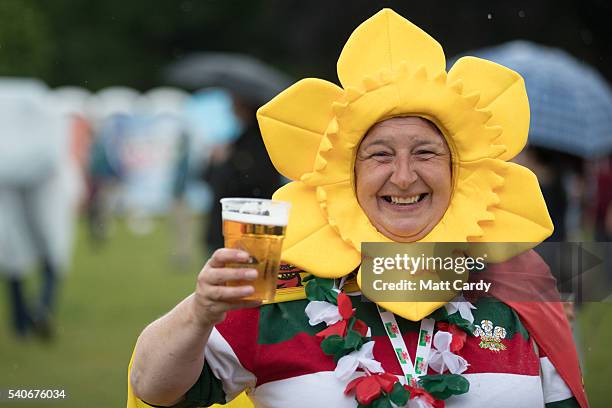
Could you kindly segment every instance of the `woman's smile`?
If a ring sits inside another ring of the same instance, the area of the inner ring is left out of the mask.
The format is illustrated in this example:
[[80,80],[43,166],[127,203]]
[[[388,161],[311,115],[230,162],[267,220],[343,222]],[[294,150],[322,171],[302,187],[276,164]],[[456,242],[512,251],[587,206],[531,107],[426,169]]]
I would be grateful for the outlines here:
[[391,211],[418,211],[426,205],[425,201],[429,198],[430,194],[428,193],[423,193],[409,196],[389,195],[384,195],[379,197],[380,204],[381,208]]

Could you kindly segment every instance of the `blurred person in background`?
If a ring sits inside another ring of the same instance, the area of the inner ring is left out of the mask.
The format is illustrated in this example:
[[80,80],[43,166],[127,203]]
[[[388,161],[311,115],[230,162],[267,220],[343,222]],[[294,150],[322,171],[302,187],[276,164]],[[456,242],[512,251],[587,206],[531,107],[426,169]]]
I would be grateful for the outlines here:
[[596,187],[594,204],[593,218],[595,229],[595,241],[612,241],[612,155],[600,160],[596,167]]
[[110,202],[121,181],[122,172],[118,160],[112,160],[109,154],[109,150],[114,148],[120,138],[124,133],[128,120],[127,116],[118,114],[110,117],[105,120],[98,131],[94,133],[94,140],[91,144],[89,167],[89,188],[87,204],[87,219],[90,239],[95,244],[103,244],[107,238],[112,209]]
[[233,98],[233,109],[236,116],[243,123],[243,130],[237,140],[230,144],[216,146],[211,153],[209,164],[204,173],[203,178],[209,185],[213,193],[213,200],[205,235],[207,249],[209,253],[224,246],[222,232],[220,199],[224,197],[242,197],[269,198],[281,185],[281,177],[274,167],[267,153],[265,146],[258,129],[255,113],[257,109],[255,102],[234,93]]
[[179,269],[183,269],[189,265],[191,254],[191,212],[187,202],[186,196],[189,173],[189,159],[190,141],[187,132],[182,132],[179,138],[172,182],[172,197],[171,212],[173,231],[173,246],[171,260]]
[[[29,81],[14,80],[8,86],[0,81],[0,122],[4,126],[0,136],[0,217],[0,272],[6,276],[13,328],[17,336],[25,338],[31,331],[45,339],[50,339],[54,333],[52,321],[56,307],[60,278],[67,269],[72,249],[74,223],[83,185],[77,162],[71,151],[70,129],[67,120],[51,110],[52,106],[47,99],[46,88],[33,89]],[[25,278],[36,267],[41,270],[41,287],[34,303],[30,304],[25,292]]]
[[[228,123],[238,121],[242,129],[236,139],[230,143],[211,134],[210,141],[216,141],[210,150],[207,163],[202,172],[202,177],[211,189],[212,203],[204,233],[205,249],[210,253],[224,245],[221,229],[221,206],[219,200],[224,197],[243,197],[264,198],[269,197],[282,183],[280,174],[274,169],[258,129],[255,115],[257,108],[263,105],[292,82],[286,75],[263,62],[247,54],[226,52],[198,52],[186,56],[167,67],[166,76],[169,82],[189,89],[200,90],[196,95],[205,96],[202,91],[208,88],[219,88],[231,94],[233,118],[229,120],[221,115],[221,119],[226,119]],[[211,122],[218,122],[220,118],[209,118]],[[201,112],[203,119],[211,113]],[[203,126],[214,130],[216,126]]]
[[513,161],[530,169],[536,174],[552,220],[555,226],[554,233],[545,241],[554,242],[561,242],[566,241],[573,235],[579,234],[581,229],[580,217],[583,192],[582,160],[578,157],[535,146],[529,146],[518,155]]

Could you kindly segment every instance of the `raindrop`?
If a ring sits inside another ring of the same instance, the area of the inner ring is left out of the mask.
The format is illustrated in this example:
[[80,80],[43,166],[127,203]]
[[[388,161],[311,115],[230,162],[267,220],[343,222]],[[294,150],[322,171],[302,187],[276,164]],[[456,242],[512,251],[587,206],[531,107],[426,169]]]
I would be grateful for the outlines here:
[[524,18],[525,16],[526,15],[524,10],[519,10],[518,15],[520,18]]
[[487,19],[490,20],[492,19],[492,15],[490,12],[487,16]]

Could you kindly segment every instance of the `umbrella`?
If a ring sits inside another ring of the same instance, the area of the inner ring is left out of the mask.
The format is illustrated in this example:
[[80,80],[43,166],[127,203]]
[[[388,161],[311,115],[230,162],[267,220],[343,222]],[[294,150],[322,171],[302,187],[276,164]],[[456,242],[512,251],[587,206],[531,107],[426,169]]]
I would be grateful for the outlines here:
[[61,120],[48,106],[48,89],[45,84],[37,80],[21,78],[0,78],[0,187],[8,185],[17,186],[32,185],[46,178],[58,164],[61,155],[63,130]]
[[178,118],[182,117],[185,105],[190,96],[188,93],[181,89],[169,87],[157,87],[146,92],[141,98],[140,102],[144,111],[152,115],[170,115]]
[[103,120],[110,116],[119,114],[130,115],[134,114],[139,95],[137,91],[131,88],[122,86],[113,86],[101,90],[91,97],[88,102],[90,110],[95,118],[99,120]]
[[579,61],[561,49],[547,47],[525,41],[514,41],[497,46],[473,51],[465,54],[473,55],[499,63],[520,73],[524,78],[530,103],[531,117],[529,136],[529,143],[538,146],[567,153],[585,158],[590,158],[607,154],[612,151],[612,93],[608,84],[598,72],[589,66]]
[[87,111],[87,102],[91,96],[91,93],[87,90],[83,88],[74,86],[64,86],[54,89],[50,92],[53,106],[54,109],[61,114],[69,115],[71,114],[85,116]]
[[189,133],[192,137],[194,145],[198,146],[212,145],[232,142],[239,136],[242,130],[240,122],[233,112],[231,95],[222,88],[208,88],[195,92],[185,105],[185,112]]
[[248,55],[233,53],[210,53],[198,53],[190,55],[168,67],[166,71],[166,77],[169,82],[179,86],[187,87],[194,90],[206,87],[224,87],[244,100],[258,106],[267,102],[293,82],[287,76],[270,66]]

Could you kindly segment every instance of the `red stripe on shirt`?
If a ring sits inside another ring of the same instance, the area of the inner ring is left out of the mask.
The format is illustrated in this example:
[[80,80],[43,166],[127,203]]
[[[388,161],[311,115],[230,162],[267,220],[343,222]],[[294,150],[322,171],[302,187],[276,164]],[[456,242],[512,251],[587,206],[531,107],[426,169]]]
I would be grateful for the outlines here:
[[[320,347],[320,338],[301,333],[289,340],[281,343],[261,345],[258,348],[255,370],[258,386],[270,382],[323,371],[333,371],[336,367],[332,357],[324,354]],[[486,373],[498,373],[539,376],[539,361],[530,342],[517,333],[512,339],[503,339],[502,342],[508,349],[497,352],[479,347],[480,339],[476,337],[469,337],[463,347],[457,354],[463,356],[470,364],[465,374]],[[372,338],[376,343],[374,350],[374,358],[381,363],[385,371],[402,376],[402,371],[390,342],[386,336],[377,336]],[[414,363],[418,336],[416,332],[403,334],[403,338]],[[430,369],[428,374],[437,374]]]
[[247,308],[228,312],[225,320],[215,327],[228,343],[238,358],[242,366],[250,372],[255,373],[255,361],[257,349],[257,345],[259,318],[259,308]]

